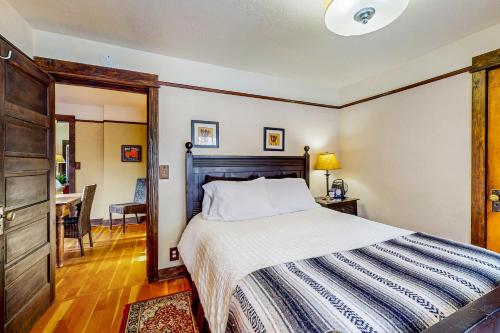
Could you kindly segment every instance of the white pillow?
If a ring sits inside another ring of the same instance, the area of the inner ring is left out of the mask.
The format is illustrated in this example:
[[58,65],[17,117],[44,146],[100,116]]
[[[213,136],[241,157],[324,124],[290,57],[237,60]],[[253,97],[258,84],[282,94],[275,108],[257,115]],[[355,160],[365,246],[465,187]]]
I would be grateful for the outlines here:
[[264,178],[260,178],[255,180],[238,182],[228,181],[217,181],[211,182],[203,186],[205,194],[211,196],[211,205],[206,220],[234,221],[243,220],[276,215],[275,211],[271,205],[269,196]]
[[267,190],[270,198],[271,204],[277,214],[283,214],[312,209],[318,207],[318,205],[315,201],[304,179],[300,178],[286,178],[282,179],[266,179],[265,181]]
[[223,182],[230,182],[232,181],[224,180],[220,180],[218,181],[213,181],[202,186],[204,190],[204,192],[202,204],[202,216],[204,219],[208,219],[209,215],[210,208],[212,203],[212,199],[214,194],[215,189],[220,185],[217,185]]

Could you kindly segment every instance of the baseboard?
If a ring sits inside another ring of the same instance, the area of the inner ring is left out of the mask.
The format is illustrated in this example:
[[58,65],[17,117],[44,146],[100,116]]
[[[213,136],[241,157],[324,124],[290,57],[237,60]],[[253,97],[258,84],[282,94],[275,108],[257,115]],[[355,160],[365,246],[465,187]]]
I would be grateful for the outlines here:
[[[91,226],[109,226],[109,219],[105,219],[101,218],[102,219],[91,219]],[[135,216],[133,217],[126,217],[125,222],[127,224],[137,224],[137,222]],[[122,225],[122,218],[113,218],[113,223],[112,221],[113,226],[118,226]],[[145,215],[143,216],[139,216],[139,219],[140,223],[144,223],[146,221],[146,217]]]
[[185,266],[184,265],[180,265],[178,266],[172,267],[159,269],[158,273],[159,279],[160,280],[169,280],[187,276],[187,270]]

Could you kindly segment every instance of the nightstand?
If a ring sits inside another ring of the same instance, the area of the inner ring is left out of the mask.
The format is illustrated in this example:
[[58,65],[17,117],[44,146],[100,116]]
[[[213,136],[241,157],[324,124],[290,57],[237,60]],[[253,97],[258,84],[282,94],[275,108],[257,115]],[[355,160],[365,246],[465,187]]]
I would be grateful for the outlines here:
[[351,198],[347,197],[343,199],[326,199],[323,197],[316,197],[315,199],[317,203],[326,208],[327,208],[344,213],[353,215],[357,215],[357,201],[360,199],[355,198]]

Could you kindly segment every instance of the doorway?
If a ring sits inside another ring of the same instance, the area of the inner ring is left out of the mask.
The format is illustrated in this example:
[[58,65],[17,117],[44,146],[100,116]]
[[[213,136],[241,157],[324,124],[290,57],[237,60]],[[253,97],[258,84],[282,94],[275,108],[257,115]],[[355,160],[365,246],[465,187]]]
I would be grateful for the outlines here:
[[473,91],[472,102],[472,159],[471,228],[471,240],[473,244],[487,248],[500,253],[500,125],[500,49],[474,58],[472,68]]
[[149,282],[158,281],[158,107],[159,103],[158,98],[159,87],[157,75],[118,69],[59,60],[35,57],[34,61],[38,66],[53,77],[56,83],[98,88],[137,93],[147,96],[147,173],[146,177],[147,195],[146,201],[147,209],[146,233],[147,243],[146,257],[147,277]]

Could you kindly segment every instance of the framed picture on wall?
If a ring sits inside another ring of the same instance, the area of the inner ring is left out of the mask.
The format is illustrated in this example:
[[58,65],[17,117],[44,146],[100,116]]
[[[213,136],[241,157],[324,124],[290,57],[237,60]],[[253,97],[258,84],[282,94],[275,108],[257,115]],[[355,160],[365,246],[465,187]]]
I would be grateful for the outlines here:
[[276,128],[264,127],[264,151],[285,151],[285,129]]
[[142,160],[142,146],[140,145],[122,145],[121,148],[121,161],[124,162],[141,162]]
[[202,148],[219,148],[219,123],[211,121],[191,120],[191,140],[193,144],[193,147]]

